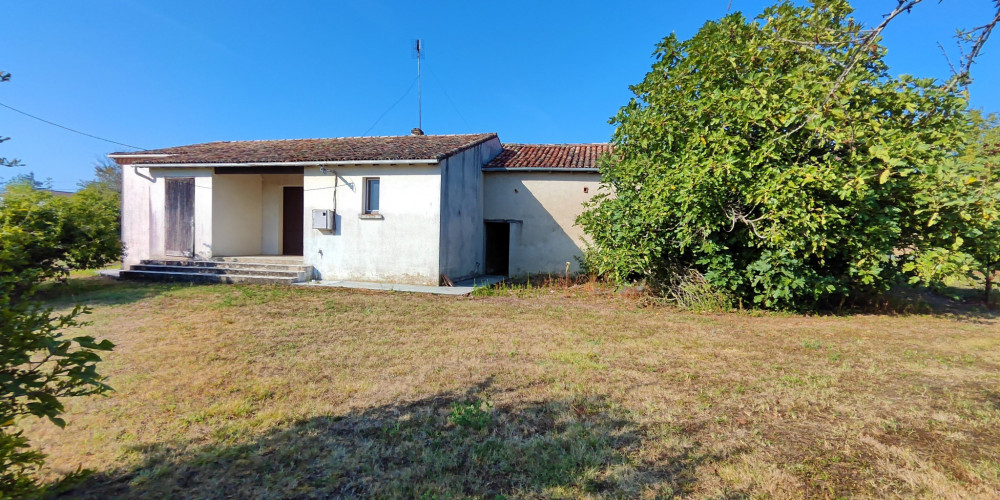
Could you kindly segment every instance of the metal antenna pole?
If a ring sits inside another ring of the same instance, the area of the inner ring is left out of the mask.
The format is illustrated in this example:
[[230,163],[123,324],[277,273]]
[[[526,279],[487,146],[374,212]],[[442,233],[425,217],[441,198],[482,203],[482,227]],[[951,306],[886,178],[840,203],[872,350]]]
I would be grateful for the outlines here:
[[420,63],[422,46],[421,40],[418,39],[416,42],[417,61],[418,77],[418,128],[422,129],[422,96]]

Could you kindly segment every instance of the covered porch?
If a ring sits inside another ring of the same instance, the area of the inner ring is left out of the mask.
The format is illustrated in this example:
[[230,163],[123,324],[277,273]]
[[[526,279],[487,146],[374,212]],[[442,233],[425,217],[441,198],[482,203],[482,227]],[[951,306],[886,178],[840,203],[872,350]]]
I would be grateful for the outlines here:
[[[259,261],[271,257],[291,257],[301,264],[303,251],[304,231],[303,176],[300,169],[296,172],[255,169],[216,168],[209,172],[198,173],[179,169],[155,169],[150,173],[155,177],[161,177],[164,189],[162,222],[155,220],[151,224],[163,223],[162,253],[153,251],[148,258],[192,259],[205,260],[221,258],[235,258]],[[154,244],[151,249],[160,247]]]
[[282,256],[297,257],[298,263],[302,262],[304,231],[303,178],[302,172],[246,171],[227,168],[216,168],[213,178],[211,215],[212,240],[207,257],[239,257],[260,260],[267,257]]

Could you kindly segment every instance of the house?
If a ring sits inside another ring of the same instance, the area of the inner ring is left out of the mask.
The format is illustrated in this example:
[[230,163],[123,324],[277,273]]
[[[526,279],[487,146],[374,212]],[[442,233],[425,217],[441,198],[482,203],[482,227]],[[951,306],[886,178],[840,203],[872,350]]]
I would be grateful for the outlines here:
[[126,248],[124,269],[140,269],[151,262],[179,264],[251,256],[291,256],[292,262],[310,267],[306,279],[375,281],[432,285],[488,274],[515,276],[539,273],[563,274],[567,261],[575,272],[585,242],[575,219],[600,185],[596,159],[610,148],[605,144],[561,145],[502,144],[496,133],[461,135],[424,135],[418,130],[406,136],[219,142],[109,155],[123,167],[122,238]]

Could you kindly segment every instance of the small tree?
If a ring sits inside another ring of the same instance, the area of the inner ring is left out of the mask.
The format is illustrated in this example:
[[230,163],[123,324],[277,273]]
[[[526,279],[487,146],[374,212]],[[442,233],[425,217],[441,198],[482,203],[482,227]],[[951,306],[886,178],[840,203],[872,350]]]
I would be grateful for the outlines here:
[[705,24],[691,40],[681,41],[672,34],[657,45],[653,67],[642,82],[632,87],[635,97],[613,117],[615,153],[600,166],[607,194],[597,197],[578,221],[595,243],[587,261],[593,269],[621,281],[642,278],[664,283],[693,269],[703,274],[708,283],[744,302],[770,308],[811,308],[835,305],[845,298],[880,293],[896,280],[902,265],[893,254],[919,235],[914,201],[916,174],[954,151],[966,126],[964,96],[951,85],[938,85],[933,80],[890,76],[876,32],[867,32],[851,16],[852,9],[845,0],[818,0],[803,8],[785,1],[765,10],[755,21],[736,13]]
[[1000,129],[995,116],[985,120],[977,119],[979,125],[973,132],[968,148],[961,155],[931,167],[925,177],[926,185],[917,198],[926,221],[925,239],[913,254],[906,269],[915,273],[914,282],[940,283],[947,278],[964,277],[983,284],[986,307],[991,307],[991,295],[1000,261]]
[[120,252],[114,221],[117,205],[107,203],[108,197],[88,190],[71,198],[59,198],[35,189],[29,182],[7,185],[0,197],[0,496],[21,497],[36,491],[38,486],[32,476],[42,464],[43,455],[29,449],[26,438],[14,426],[17,418],[27,416],[44,417],[60,427],[66,424],[59,416],[63,411],[61,398],[102,393],[110,389],[96,369],[100,351],[110,351],[114,345],[106,340],[98,342],[91,336],[66,337],[63,330],[79,325],[80,316],[89,312],[86,307],[77,306],[67,313],[57,314],[34,297],[42,283],[63,280],[70,269],[85,268],[104,264],[117,258]]
[[122,190],[122,173],[121,166],[116,162],[110,159],[100,159],[94,165],[94,179],[79,183],[81,188],[85,188],[94,187],[101,190],[120,194]]
[[38,179],[33,172],[28,172],[26,173],[19,173],[8,179],[4,180],[0,180],[0,187],[10,184],[14,185],[21,184],[26,184],[37,190],[44,190],[52,188],[52,178]]

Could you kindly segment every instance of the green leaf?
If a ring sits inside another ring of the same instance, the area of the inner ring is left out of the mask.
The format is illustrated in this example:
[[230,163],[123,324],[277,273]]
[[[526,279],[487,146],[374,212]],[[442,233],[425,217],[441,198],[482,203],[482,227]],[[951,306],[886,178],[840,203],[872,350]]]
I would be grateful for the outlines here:
[[879,177],[879,184],[885,184],[887,181],[892,172],[892,168],[890,167],[891,168],[886,168],[881,174]]

